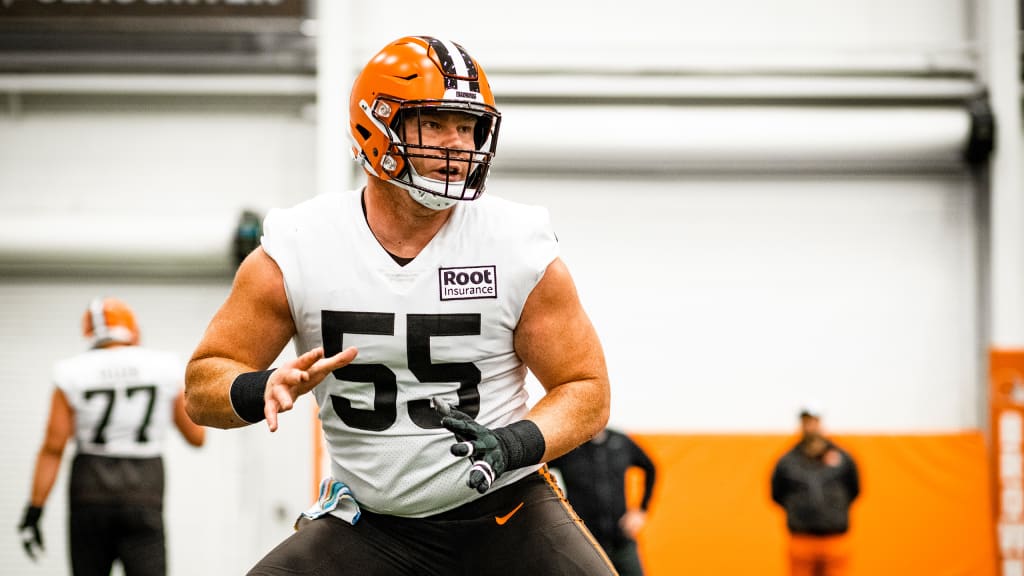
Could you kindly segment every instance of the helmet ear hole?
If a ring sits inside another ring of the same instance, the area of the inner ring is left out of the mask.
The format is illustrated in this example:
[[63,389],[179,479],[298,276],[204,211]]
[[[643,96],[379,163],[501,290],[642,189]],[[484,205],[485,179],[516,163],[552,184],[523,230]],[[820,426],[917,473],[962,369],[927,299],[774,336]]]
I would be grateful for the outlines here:
[[356,124],[356,128],[359,134],[364,141],[369,139],[371,136],[371,131],[361,124]]

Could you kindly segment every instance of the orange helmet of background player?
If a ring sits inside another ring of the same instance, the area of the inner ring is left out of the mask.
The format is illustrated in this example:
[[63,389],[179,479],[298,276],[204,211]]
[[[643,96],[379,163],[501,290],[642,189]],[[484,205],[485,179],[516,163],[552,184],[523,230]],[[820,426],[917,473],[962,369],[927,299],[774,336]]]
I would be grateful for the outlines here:
[[[500,118],[486,75],[478,63],[458,43],[425,36],[409,36],[390,43],[370,60],[356,79],[351,92],[349,117],[353,156],[368,173],[405,189],[420,203],[435,209],[447,208],[459,200],[474,200],[483,192],[491,161],[495,153]],[[475,116],[474,150],[438,146],[415,146],[403,141],[402,121],[405,116],[427,110],[461,112]],[[442,158],[454,163],[470,163],[464,180],[435,180],[418,174],[409,159],[417,156],[425,158]]]
[[93,349],[116,343],[134,345],[139,343],[139,331],[134,312],[126,303],[119,299],[110,297],[93,299],[84,314],[82,320],[82,330],[85,337],[91,339]]

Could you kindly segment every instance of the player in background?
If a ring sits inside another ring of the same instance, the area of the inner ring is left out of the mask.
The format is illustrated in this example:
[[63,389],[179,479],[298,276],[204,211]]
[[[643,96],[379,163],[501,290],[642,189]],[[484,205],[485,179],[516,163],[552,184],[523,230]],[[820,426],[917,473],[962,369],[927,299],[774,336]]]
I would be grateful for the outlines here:
[[83,335],[91,341],[89,350],[56,363],[53,372],[54,387],[45,439],[37,457],[30,499],[19,527],[25,552],[34,560],[44,547],[40,523],[44,505],[58,475],[66,443],[74,437],[76,447],[69,484],[69,539],[71,570],[74,576],[107,576],[116,560],[120,561],[127,576],[160,576],[167,573],[163,517],[164,468],[162,457],[166,432],[173,423],[191,446],[203,446],[206,430],[192,422],[186,414],[183,387],[184,363],[175,354],[139,346],[140,333],[133,310],[117,298],[97,298],[91,302],[82,319]]

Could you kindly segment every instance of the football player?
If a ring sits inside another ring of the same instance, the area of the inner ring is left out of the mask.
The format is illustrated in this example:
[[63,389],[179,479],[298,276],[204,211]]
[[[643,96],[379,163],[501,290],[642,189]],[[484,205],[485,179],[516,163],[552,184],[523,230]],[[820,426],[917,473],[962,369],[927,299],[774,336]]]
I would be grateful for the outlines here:
[[[330,455],[332,475],[321,483],[321,498],[299,517],[296,532],[258,562],[249,574],[451,575],[615,574],[610,563],[561,494],[543,463],[578,446],[603,428],[609,415],[609,384],[602,347],[561,258],[546,208],[517,204],[484,192],[498,140],[501,119],[484,70],[459,43],[418,35],[391,42],[370,60],[355,80],[350,97],[351,151],[366,173],[366,185],[351,191],[327,192],[287,209],[272,210],[265,220],[262,244],[242,262],[227,300],[213,318],[187,369],[188,409],[195,421],[227,429],[265,420],[271,432],[301,394],[314,393]],[[547,391],[531,409],[524,382],[529,369]],[[294,340],[297,358],[270,368],[289,341]]]
[[83,335],[90,340],[90,350],[56,363],[53,372],[54,389],[44,442],[37,457],[30,500],[19,528],[25,552],[34,560],[44,547],[40,522],[45,502],[58,474],[65,445],[73,437],[76,447],[69,484],[69,542],[72,573],[78,576],[109,576],[115,559],[120,561],[126,576],[161,576],[167,572],[163,516],[164,469],[162,455],[167,428],[174,424],[190,445],[203,446],[206,430],[192,422],[186,414],[182,377],[184,364],[176,354],[139,346],[140,333],[133,310],[123,301],[110,297],[93,299],[82,320]]

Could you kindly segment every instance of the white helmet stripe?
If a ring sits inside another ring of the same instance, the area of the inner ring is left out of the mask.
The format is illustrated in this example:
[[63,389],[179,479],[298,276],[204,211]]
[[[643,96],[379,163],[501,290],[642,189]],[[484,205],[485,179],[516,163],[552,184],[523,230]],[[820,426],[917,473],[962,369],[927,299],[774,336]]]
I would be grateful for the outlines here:
[[100,340],[108,337],[108,327],[106,321],[104,310],[104,302],[102,298],[94,298],[90,303],[89,308],[92,320],[94,340]]
[[[443,39],[431,38],[429,40],[438,57],[446,76],[448,88],[463,92],[479,93],[479,81],[474,79],[478,76],[475,65],[468,54],[452,41]],[[465,78],[475,78],[471,81]]]
[[455,69],[455,75],[463,77],[467,77],[469,74],[469,67],[466,62],[462,51],[452,41],[441,39],[440,42],[447,50]]

